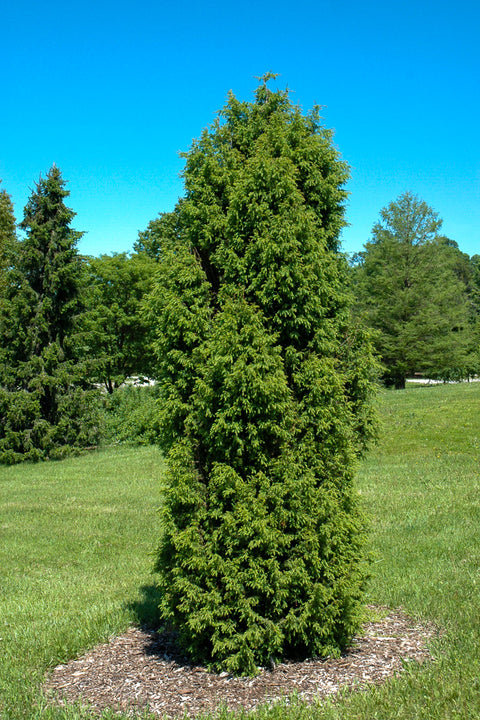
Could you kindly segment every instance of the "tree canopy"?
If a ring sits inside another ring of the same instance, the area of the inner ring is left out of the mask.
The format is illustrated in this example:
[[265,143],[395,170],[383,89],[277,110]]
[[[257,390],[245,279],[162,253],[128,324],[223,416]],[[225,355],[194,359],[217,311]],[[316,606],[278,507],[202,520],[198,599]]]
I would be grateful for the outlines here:
[[135,252],[139,254],[145,254],[156,261],[160,256],[164,245],[168,244],[178,236],[179,231],[178,224],[180,219],[178,209],[178,207],[174,212],[162,213],[156,218],[150,222],[146,230],[139,233],[138,238],[134,245]]
[[149,328],[141,310],[143,299],[152,285],[155,262],[144,252],[130,256],[124,253],[87,258],[86,293],[87,312],[84,319],[85,341],[92,359],[92,378],[102,383],[110,394],[131,376],[150,376],[152,371],[152,355]]
[[289,655],[340,653],[356,629],[365,576],[362,549],[364,527],[353,484],[355,461],[372,433],[371,395],[374,366],[367,336],[352,323],[345,258],[337,251],[344,215],[348,169],[333,145],[331,132],[322,125],[317,107],[306,116],[291,101],[287,92],[269,90],[266,77],[257,88],[253,102],[240,102],[232,93],[212,126],[204,130],[185,157],[185,195],[177,205],[176,233],[165,233],[156,282],[149,301],[150,318],[156,329],[157,376],[161,389],[162,444],[168,455],[168,475],[157,569],[162,592],[161,613],[178,628],[184,646],[195,657],[235,672],[255,672],[257,665]]

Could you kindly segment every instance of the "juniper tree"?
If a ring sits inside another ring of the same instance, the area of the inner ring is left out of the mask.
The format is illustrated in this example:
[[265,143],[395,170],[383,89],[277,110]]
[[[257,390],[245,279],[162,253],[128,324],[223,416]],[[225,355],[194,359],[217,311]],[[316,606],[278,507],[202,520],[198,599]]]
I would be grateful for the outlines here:
[[65,205],[64,199],[69,195],[59,169],[54,165],[45,178],[40,179],[30,197],[20,226],[25,232],[25,238],[19,241],[6,277],[5,303],[8,311],[3,314],[0,326],[2,353],[0,373],[0,462],[15,462],[61,456],[70,449],[90,445],[96,441],[98,430],[95,414],[95,404],[78,355],[75,340],[76,321],[81,309],[79,297],[82,269],[76,246],[81,234],[69,227],[75,213]]
[[364,525],[353,483],[355,463],[372,432],[371,396],[374,367],[368,340],[352,323],[344,257],[339,251],[339,234],[344,222],[345,184],[349,170],[332,144],[332,133],[322,125],[317,108],[305,116],[284,91],[269,91],[266,76],[259,86],[253,102],[239,102],[232,93],[213,125],[205,130],[186,155],[185,197],[179,202],[176,234],[163,242],[156,285],[149,301],[149,314],[156,327],[157,375],[162,391],[162,443],[169,459],[158,564],[162,616],[179,630],[181,641],[194,658],[236,673],[254,673],[257,666],[288,656],[339,654],[357,628],[365,576],[363,552]]

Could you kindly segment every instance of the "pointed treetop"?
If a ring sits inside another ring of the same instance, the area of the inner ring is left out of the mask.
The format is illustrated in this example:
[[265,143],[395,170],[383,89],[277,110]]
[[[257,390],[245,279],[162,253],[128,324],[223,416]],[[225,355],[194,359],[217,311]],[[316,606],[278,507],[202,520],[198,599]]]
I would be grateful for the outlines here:
[[[0,273],[8,264],[10,255],[13,250],[14,245],[16,241],[16,223],[14,215],[13,203],[9,194],[0,185]],[[2,283],[2,279],[0,276],[0,287]]]
[[279,73],[275,73],[271,71],[269,71],[261,76],[254,76],[254,78],[262,82],[263,85],[266,85],[270,80],[274,80],[281,75]]
[[255,79],[259,80],[261,84],[258,87],[255,92],[255,97],[258,103],[264,103],[268,100],[271,93],[266,84],[271,80],[275,80],[279,75],[278,73],[274,73],[270,71],[261,76],[255,76]]

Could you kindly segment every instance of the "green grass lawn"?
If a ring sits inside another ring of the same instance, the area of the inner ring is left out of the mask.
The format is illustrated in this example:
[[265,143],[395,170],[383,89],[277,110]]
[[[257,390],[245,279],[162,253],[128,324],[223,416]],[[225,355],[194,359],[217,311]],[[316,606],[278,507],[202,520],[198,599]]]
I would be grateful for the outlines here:
[[124,628],[141,614],[150,611],[144,605],[145,589],[152,585],[152,556],[158,536],[159,477],[164,463],[157,448],[144,448],[107,450],[60,462],[29,464],[0,469],[0,718],[77,717],[76,713],[43,713],[37,689],[45,669],[66,660]]
[[[480,718],[480,383],[410,388],[380,393],[379,400],[382,427],[379,444],[362,463],[358,475],[360,491],[371,519],[371,541],[375,558],[367,601],[406,609],[412,616],[431,619],[447,630],[434,649],[438,660],[424,667],[408,666],[405,674],[381,687],[349,695],[336,702],[310,708],[301,704],[256,711],[250,719],[360,720]],[[148,589],[152,584],[152,556],[158,532],[159,479],[163,470],[160,454],[154,447],[107,450],[62,462],[0,468],[0,718],[16,720],[21,718],[70,719],[88,716],[76,708],[46,708],[39,689],[44,672],[125,628],[128,624],[149,616]]]

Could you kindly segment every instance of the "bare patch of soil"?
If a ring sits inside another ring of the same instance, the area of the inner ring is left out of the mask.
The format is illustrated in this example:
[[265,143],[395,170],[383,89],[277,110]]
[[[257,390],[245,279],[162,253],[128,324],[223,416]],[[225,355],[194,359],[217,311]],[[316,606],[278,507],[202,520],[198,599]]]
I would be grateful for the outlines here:
[[165,633],[135,628],[105,644],[98,646],[81,658],[55,668],[46,681],[46,692],[58,703],[81,701],[96,710],[110,708],[120,711],[148,709],[153,713],[171,718],[186,715],[191,718],[200,713],[215,712],[225,706],[230,710],[250,710],[263,703],[273,704],[295,693],[302,700],[313,702],[338,692],[339,688],[363,688],[369,684],[380,683],[402,671],[407,660],[420,663],[431,658],[427,642],[437,633],[432,626],[416,622],[399,611],[364,626],[362,635],[355,639],[351,648],[341,658],[282,663],[271,669],[263,669],[255,678],[238,678],[225,673],[216,674],[208,672],[204,667],[188,663],[176,647],[174,637]]

